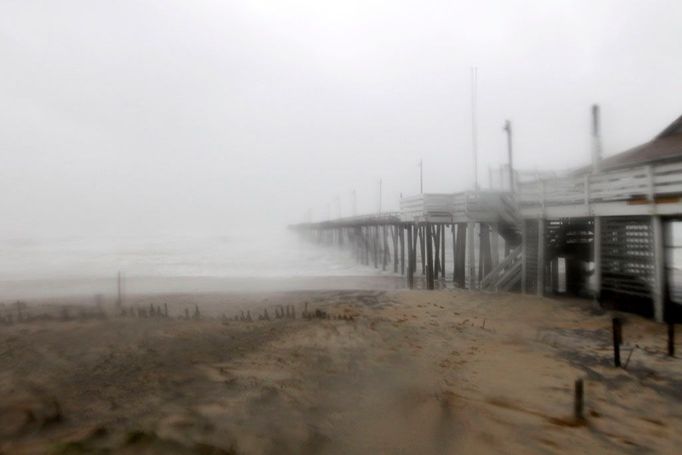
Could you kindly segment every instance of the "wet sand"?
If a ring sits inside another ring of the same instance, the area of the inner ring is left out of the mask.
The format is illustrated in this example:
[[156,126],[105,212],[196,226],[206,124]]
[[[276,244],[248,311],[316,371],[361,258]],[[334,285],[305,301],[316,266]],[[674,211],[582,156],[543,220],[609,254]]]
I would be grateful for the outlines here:
[[[679,453],[682,440],[682,360],[665,357],[666,327],[631,315],[625,315],[623,357],[626,369],[612,368],[610,314],[593,314],[589,302],[545,299],[511,294],[495,295],[456,291],[307,290],[274,292],[128,295],[126,317],[118,316],[110,301],[97,308],[89,299],[58,298],[29,302],[18,323],[15,303],[0,308],[0,454],[56,453],[244,454],[559,453]],[[585,422],[573,419],[573,382],[585,378]],[[281,305],[294,306],[297,318],[274,318]],[[238,321],[244,311],[254,321]],[[267,308],[270,320],[257,320]],[[307,304],[307,313],[321,317],[301,318]]]

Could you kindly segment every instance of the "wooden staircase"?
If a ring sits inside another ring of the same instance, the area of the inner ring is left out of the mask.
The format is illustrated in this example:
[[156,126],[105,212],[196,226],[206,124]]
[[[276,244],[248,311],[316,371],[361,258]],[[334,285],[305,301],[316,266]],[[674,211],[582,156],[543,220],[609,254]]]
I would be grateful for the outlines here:
[[495,267],[481,280],[480,289],[487,291],[508,291],[521,283],[522,273],[522,269],[523,247],[520,245],[511,251],[509,255]]

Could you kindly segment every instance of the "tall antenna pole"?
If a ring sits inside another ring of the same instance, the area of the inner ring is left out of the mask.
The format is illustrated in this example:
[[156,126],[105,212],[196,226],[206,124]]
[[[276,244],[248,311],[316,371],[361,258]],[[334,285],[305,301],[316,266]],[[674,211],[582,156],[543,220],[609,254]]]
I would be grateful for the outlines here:
[[602,156],[602,149],[600,129],[600,110],[599,105],[595,104],[592,107],[592,161],[593,173],[597,173],[600,171],[600,167]]
[[419,165],[420,171],[420,194],[423,194],[423,159],[420,159]]
[[354,188],[352,191],[351,197],[352,195],[352,215],[355,216],[357,215],[357,204],[356,191]]
[[383,212],[382,211],[382,179],[379,179],[379,213]]
[[475,190],[479,190],[478,173],[478,155],[477,146],[478,148],[477,139],[477,114],[476,110],[477,106],[477,68],[472,66],[471,71],[471,85],[472,83],[471,102],[472,128],[472,147],[473,155],[474,177],[474,186]]
[[513,159],[512,140],[512,128],[510,120],[506,120],[503,130],[506,132],[507,136],[508,161],[509,181],[510,192],[515,192],[514,177]]

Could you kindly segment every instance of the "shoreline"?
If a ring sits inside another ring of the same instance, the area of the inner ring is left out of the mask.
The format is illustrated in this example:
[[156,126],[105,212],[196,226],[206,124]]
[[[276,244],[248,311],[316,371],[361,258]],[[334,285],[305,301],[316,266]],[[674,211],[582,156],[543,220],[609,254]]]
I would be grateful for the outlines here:
[[[142,295],[188,293],[233,293],[290,292],[312,290],[392,290],[405,288],[405,278],[385,271],[384,274],[369,275],[311,276],[270,277],[257,278],[196,276],[124,276],[123,291],[124,295]],[[117,278],[111,278],[75,278],[51,279],[0,280],[0,302],[20,299],[27,300],[48,300],[56,298],[92,298],[98,294],[110,299],[117,295]]]

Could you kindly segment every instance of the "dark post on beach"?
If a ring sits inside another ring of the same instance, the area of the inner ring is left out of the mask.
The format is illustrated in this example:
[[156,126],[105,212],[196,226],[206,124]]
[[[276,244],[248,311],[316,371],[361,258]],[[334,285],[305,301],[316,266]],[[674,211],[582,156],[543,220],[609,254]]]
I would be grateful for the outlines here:
[[620,345],[622,341],[622,331],[621,320],[618,318],[612,318],[613,336],[614,360],[614,367],[621,367],[620,352]]
[[668,331],[667,329],[668,337],[668,354],[671,358],[675,356],[675,325],[673,322],[669,322],[668,325]]
[[576,379],[574,389],[574,416],[576,421],[579,422],[584,420],[584,390],[583,379]]

